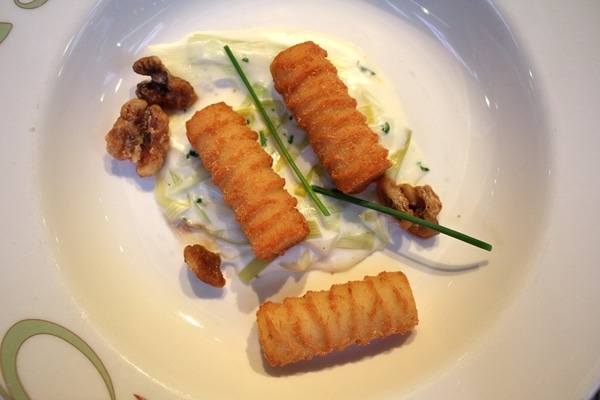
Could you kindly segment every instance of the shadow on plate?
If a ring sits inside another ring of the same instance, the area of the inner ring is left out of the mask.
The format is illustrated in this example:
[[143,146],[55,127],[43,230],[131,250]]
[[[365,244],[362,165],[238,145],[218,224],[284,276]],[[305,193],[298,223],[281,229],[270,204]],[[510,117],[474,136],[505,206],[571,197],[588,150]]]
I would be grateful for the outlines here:
[[227,288],[222,288],[214,287],[201,281],[188,267],[185,263],[181,263],[179,278],[182,289],[186,296],[190,298],[209,299],[220,299],[225,297],[227,292]]
[[455,263],[457,264],[435,261],[414,253],[402,253],[396,255],[397,258],[401,258],[404,262],[408,261],[409,264],[419,269],[439,274],[452,274],[470,272],[485,266],[488,265],[489,261],[484,259],[479,261],[464,263]]
[[243,283],[235,273],[235,267],[230,267],[234,273],[230,283],[231,289],[237,293],[237,297],[238,309],[245,314],[252,314],[256,313],[257,307],[269,299],[277,301],[286,297],[301,296],[305,291],[305,287],[306,273],[291,271],[282,269],[265,272],[256,277],[253,281],[248,284]]
[[142,178],[138,176],[134,164],[127,160],[121,161],[117,160],[106,153],[103,158],[104,164],[104,169],[111,175],[123,178],[127,181],[127,183],[145,192],[153,192],[155,185],[155,181],[154,177]]
[[392,223],[394,233],[390,235],[390,241],[384,250],[385,254],[405,264],[407,263],[413,267],[426,272],[438,274],[452,274],[469,272],[488,265],[487,253],[483,250],[472,248],[467,244],[459,243],[457,245],[464,245],[465,249],[460,261],[448,261],[448,257],[442,257],[444,261],[436,260],[426,256],[427,250],[431,250],[438,246],[438,236],[426,239],[422,239],[416,238],[398,228]]

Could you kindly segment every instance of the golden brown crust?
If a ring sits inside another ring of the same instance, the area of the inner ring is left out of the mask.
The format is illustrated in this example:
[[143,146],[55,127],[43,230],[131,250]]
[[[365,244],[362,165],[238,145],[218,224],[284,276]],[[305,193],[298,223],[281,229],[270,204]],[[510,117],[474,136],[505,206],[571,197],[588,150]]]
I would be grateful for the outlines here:
[[372,182],[378,179],[391,165],[387,157],[388,151],[378,143],[378,136],[368,127],[365,116],[356,109],[357,101],[348,94],[348,88],[337,75],[337,70],[327,58],[327,52],[311,41],[292,46],[276,56],[270,67],[276,89],[281,95],[302,129],[306,130],[309,141],[320,161],[325,167],[337,188],[346,193],[360,193]]
[[308,236],[309,228],[304,216],[295,208],[298,201],[284,189],[285,181],[272,170],[273,160],[264,150],[257,141],[259,135],[247,126],[246,120],[229,106],[221,102],[207,107],[197,112],[186,124],[188,139],[201,158],[204,166],[211,174],[213,182],[222,190],[224,200],[233,210],[257,258],[267,260],[283,254],[287,249],[302,241]]
[[334,350],[341,350],[352,344],[366,345],[374,339],[408,332],[418,324],[418,315],[412,291],[405,275],[401,272],[383,272],[374,277],[367,276],[363,280],[334,285],[327,291],[310,291],[301,297],[292,297],[284,299],[282,303],[266,302],[261,305],[257,313],[257,321],[260,342],[267,362],[273,366],[281,366],[303,360],[307,360],[319,355],[324,355]]

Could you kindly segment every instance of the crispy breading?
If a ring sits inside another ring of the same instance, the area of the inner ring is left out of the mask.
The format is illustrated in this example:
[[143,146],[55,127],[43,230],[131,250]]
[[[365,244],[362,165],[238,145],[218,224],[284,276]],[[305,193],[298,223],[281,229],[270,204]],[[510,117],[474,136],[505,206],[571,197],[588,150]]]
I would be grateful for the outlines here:
[[238,114],[229,106],[222,102],[208,106],[197,112],[186,124],[188,139],[201,158],[204,166],[211,174],[213,182],[222,190],[224,200],[232,209],[257,258],[264,260],[271,260],[277,255],[283,255],[286,250],[302,241],[308,236],[309,228],[304,216],[296,209],[297,200],[284,189],[285,181],[272,168],[273,160],[257,141],[259,135],[247,126],[245,118]]
[[320,162],[326,169],[338,189],[346,193],[359,193],[385,173],[391,164],[387,157],[389,151],[379,144],[378,137],[367,125],[366,118],[357,108],[357,101],[349,95],[347,87],[337,74],[337,69],[327,58],[327,52],[313,42],[309,41],[292,46],[277,55],[270,66],[276,90],[281,94],[288,108],[296,119],[299,126],[307,132],[309,141]]
[[341,350],[352,344],[366,345],[373,339],[386,337],[392,334],[403,334],[414,328],[418,322],[418,315],[412,291],[405,275],[399,272],[383,272],[375,277],[367,276],[361,281],[355,281],[334,285],[327,291],[309,291],[304,296],[285,298],[282,303],[266,302],[261,305],[257,313],[257,322],[260,341],[266,361],[273,366],[281,366],[303,360],[307,360],[319,355],[324,355],[335,350]]

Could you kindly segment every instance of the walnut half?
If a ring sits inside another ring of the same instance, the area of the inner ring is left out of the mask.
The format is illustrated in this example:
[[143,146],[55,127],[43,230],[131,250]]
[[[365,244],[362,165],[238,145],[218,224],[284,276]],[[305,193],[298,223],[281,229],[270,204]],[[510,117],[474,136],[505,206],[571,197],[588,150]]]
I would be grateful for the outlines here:
[[226,282],[224,277],[220,268],[221,264],[221,259],[219,254],[211,252],[203,246],[198,244],[186,246],[184,250],[184,261],[192,272],[202,281],[212,286],[220,288],[224,287]]
[[156,174],[162,166],[169,147],[169,119],[166,113],[157,105],[149,105],[146,101],[139,99],[132,99],[123,105],[118,118],[109,132],[105,136],[107,152],[116,159],[121,160],[129,159],[132,163],[136,164],[136,171],[140,177],[147,177]]
[[[412,186],[406,183],[397,185],[391,178],[383,177],[377,182],[377,194],[380,201],[384,205],[437,224],[438,222],[437,218],[442,208],[442,204],[438,196],[429,185],[419,186]],[[416,236],[423,238],[428,238],[440,233],[433,230],[413,223],[408,221],[398,219],[399,223],[401,227]]]
[[193,104],[196,100],[197,96],[191,84],[185,80],[171,74],[158,57],[154,56],[149,56],[138,59],[133,65],[133,70],[137,73],[143,75],[150,76],[151,80],[140,82],[137,86],[136,93],[137,97],[146,101],[150,104],[156,104],[165,109],[173,109],[184,110]]

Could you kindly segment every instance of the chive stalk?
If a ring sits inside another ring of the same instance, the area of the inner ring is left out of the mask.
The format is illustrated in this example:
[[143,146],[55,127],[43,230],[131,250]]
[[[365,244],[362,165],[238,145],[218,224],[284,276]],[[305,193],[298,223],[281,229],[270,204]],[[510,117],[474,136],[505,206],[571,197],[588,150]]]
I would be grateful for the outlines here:
[[424,227],[431,229],[485,250],[492,251],[492,245],[470,236],[446,227],[389,207],[376,203],[370,201],[347,195],[340,191],[335,189],[328,189],[313,185],[312,187],[315,192],[340,200],[344,201],[367,208],[387,214],[399,219],[405,220]]
[[327,216],[331,215],[328,210],[318,197],[298,167],[289,153],[267,113],[240,65],[228,45],[224,45],[224,49],[251,96],[257,108],[263,117],[267,126],[272,134],[280,149],[283,155],[312,199],[323,215]]

